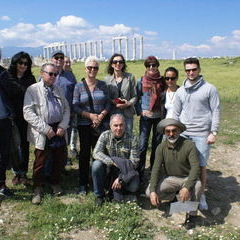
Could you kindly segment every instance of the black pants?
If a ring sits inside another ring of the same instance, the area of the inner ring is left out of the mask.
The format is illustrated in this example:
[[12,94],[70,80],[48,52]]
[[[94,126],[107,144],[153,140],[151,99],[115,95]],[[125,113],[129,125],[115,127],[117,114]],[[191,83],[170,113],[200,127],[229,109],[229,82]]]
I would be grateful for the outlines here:
[[6,119],[0,119],[0,188],[1,186],[1,185],[5,184],[6,176],[6,170],[9,160],[10,144],[12,132],[11,127],[11,122],[8,118]]

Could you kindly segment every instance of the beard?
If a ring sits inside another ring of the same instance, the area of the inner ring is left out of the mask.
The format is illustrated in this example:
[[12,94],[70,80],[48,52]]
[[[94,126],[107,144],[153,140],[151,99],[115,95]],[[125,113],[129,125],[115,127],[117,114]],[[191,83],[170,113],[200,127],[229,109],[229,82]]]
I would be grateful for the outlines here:
[[179,135],[171,136],[166,136],[167,140],[172,144],[174,144],[178,139],[180,135],[178,134]]

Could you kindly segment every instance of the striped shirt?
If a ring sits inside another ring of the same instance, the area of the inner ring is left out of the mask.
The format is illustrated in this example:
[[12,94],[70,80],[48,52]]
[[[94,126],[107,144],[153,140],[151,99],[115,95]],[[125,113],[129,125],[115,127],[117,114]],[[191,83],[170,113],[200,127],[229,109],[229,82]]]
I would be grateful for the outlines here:
[[[97,83],[94,90],[91,93],[91,94],[93,101],[94,112],[99,115],[103,110],[107,110],[109,113],[111,104],[109,98],[107,86],[105,82],[97,79]],[[83,82],[80,82],[75,85],[74,93],[73,98],[73,111],[77,113],[79,115],[84,111],[85,112],[92,112],[90,107],[88,94],[84,85]],[[79,125],[88,125],[92,124],[91,120],[86,118],[80,117],[79,116],[78,124]]]

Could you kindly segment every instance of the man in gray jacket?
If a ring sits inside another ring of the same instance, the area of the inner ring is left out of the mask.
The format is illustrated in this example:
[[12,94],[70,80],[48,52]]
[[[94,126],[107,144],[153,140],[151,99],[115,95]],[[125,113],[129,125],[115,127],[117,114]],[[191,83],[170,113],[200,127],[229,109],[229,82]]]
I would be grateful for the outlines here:
[[[202,191],[204,191],[206,184],[206,168],[209,155],[210,145],[215,143],[220,121],[220,102],[217,90],[213,85],[205,81],[203,77],[200,73],[201,70],[199,60],[196,58],[189,58],[184,61],[184,66],[187,78],[182,86],[177,90],[175,98],[173,118],[179,120],[186,125],[187,129],[183,134],[186,137],[194,141],[198,150],[201,172]],[[208,208],[204,194],[201,195],[199,208],[206,211]]]

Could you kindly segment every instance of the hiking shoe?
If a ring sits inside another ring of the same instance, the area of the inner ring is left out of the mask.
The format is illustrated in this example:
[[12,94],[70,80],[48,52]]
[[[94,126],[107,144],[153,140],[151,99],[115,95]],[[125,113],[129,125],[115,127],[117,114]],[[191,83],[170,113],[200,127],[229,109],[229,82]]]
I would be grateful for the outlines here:
[[57,196],[61,196],[63,193],[63,191],[60,185],[51,185],[53,192],[54,195]]
[[96,206],[101,207],[102,206],[104,202],[104,198],[102,197],[96,197],[95,202]]
[[202,194],[200,198],[199,206],[199,210],[208,210],[208,205],[206,201],[206,197],[205,194]]
[[0,195],[2,198],[6,198],[11,197],[15,194],[9,189],[10,188],[4,187],[0,189]]
[[20,177],[19,175],[15,175],[12,180],[12,183],[13,185],[17,185],[21,184]]
[[80,186],[78,189],[77,194],[82,195],[86,195],[87,194],[86,187],[84,186]]
[[42,188],[40,187],[36,187],[34,190],[34,194],[32,200],[32,204],[37,205],[41,203],[42,197]]
[[189,230],[196,227],[196,223],[195,223],[197,216],[193,216],[188,214],[186,214],[186,218],[184,224],[183,222],[183,226],[184,226],[186,230]]

